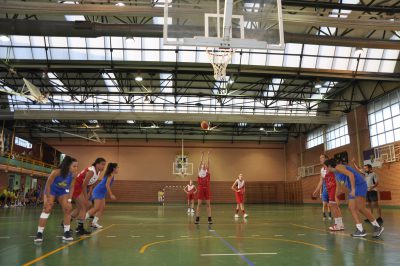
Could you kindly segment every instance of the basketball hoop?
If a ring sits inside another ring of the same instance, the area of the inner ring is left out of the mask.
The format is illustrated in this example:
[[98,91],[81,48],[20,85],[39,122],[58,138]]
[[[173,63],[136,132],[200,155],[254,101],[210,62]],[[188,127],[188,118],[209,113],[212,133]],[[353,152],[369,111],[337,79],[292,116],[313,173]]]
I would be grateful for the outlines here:
[[226,69],[228,64],[230,63],[235,50],[230,48],[224,48],[206,47],[206,52],[214,70],[214,76],[215,80],[220,81],[224,80],[226,76]]

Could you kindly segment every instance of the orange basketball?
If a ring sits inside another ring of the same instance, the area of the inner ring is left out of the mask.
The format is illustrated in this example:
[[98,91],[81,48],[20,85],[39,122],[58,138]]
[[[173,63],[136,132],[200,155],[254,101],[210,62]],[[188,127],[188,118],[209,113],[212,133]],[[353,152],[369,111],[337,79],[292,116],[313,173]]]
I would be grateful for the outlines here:
[[209,128],[209,125],[207,121],[202,121],[201,124],[201,128],[205,130]]

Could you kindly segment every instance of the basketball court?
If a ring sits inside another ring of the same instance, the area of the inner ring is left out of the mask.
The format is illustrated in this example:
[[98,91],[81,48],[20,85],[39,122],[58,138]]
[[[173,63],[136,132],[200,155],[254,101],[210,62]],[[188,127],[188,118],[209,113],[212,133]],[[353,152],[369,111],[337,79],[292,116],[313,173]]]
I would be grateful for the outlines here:
[[310,265],[398,265],[400,258],[400,180],[400,1],[320,0],[250,0],[76,1],[9,0],[0,3],[0,116],[1,120],[0,159],[0,265]]

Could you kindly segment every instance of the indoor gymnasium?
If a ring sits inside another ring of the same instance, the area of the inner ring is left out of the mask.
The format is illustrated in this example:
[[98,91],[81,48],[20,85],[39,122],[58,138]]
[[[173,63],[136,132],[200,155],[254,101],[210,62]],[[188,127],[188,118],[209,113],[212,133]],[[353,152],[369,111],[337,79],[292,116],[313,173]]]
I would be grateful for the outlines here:
[[120,0],[63,1],[55,0],[0,0],[0,266],[107,265],[149,265],[153,266],[224,265],[400,265],[400,0]]

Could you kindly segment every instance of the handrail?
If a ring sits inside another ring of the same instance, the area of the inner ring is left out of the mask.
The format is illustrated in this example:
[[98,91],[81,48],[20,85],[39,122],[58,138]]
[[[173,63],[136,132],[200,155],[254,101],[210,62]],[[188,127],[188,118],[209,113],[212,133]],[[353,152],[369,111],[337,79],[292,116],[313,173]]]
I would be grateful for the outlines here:
[[0,154],[0,156],[5,158],[12,159],[27,163],[52,169],[53,167],[54,169],[54,165],[49,164],[41,161],[36,160],[17,154],[12,154],[8,152],[3,152],[5,153]]

